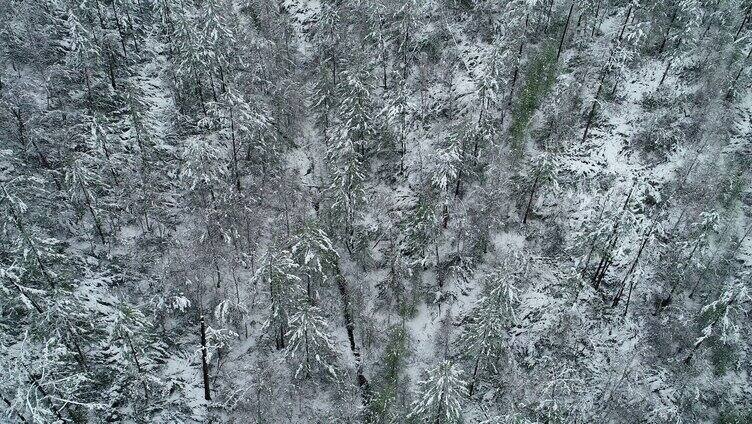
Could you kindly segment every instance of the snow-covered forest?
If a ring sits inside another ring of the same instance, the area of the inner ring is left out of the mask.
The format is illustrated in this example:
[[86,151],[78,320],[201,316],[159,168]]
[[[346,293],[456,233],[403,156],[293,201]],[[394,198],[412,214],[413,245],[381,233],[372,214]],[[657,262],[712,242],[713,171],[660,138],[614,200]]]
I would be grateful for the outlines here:
[[752,423],[752,0],[0,0],[0,423],[519,423]]

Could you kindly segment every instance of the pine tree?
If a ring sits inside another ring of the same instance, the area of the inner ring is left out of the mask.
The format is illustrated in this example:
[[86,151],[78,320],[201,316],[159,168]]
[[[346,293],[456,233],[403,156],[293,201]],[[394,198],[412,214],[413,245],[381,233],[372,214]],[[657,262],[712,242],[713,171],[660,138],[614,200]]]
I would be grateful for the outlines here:
[[534,199],[541,189],[550,188],[556,189],[558,185],[557,182],[557,161],[551,153],[546,152],[537,156],[532,159],[531,168],[531,175],[528,176],[526,183],[529,187],[529,196],[527,200],[522,222],[527,223],[528,216],[532,211]]
[[85,153],[81,153],[72,163],[66,175],[67,189],[72,201],[76,203],[84,211],[83,214],[87,214],[91,220],[93,229],[99,240],[103,245],[107,242],[106,237],[107,233],[105,217],[106,215],[101,205],[100,193],[106,188],[104,183],[98,170],[98,158],[93,157]]
[[[200,38],[202,46],[207,49],[207,59],[211,74],[211,90],[216,101],[217,95],[217,90],[226,91],[227,79],[231,75],[233,53],[236,49],[236,41],[232,22],[228,22],[232,14],[223,0],[208,0],[202,6],[198,19],[202,26]],[[219,81],[214,81],[215,76]],[[220,86],[215,89],[215,85]]]
[[337,374],[333,363],[336,357],[336,347],[332,338],[328,333],[328,327],[320,309],[305,302],[289,319],[289,330],[287,334],[289,341],[286,350],[287,356],[300,363],[295,372],[295,377],[310,378],[313,371],[317,370],[331,378],[336,378]]
[[319,295],[316,287],[325,287],[329,285],[329,281],[339,272],[339,256],[335,249],[332,241],[324,231],[314,222],[308,222],[294,240],[290,250],[294,259],[299,266],[300,274],[305,282],[307,295],[310,302],[315,302]]
[[264,325],[269,335],[275,341],[276,349],[283,349],[288,345],[290,318],[304,301],[305,294],[301,288],[301,279],[297,274],[299,267],[293,260],[289,251],[281,251],[277,253],[269,252],[254,276],[254,281],[268,289],[269,299],[269,316]]
[[200,26],[196,26],[194,17],[189,9],[187,11],[182,2],[179,10],[177,7],[169,8],[172,33],[170,34],[171,46],[175,55],[173,62],[176,83],[179,95],[177,100],[183,100],[182,109],[190,105],[185,102],[190,98],[197,102],[201,112],[206,113],[206,106],[208,93],[205,88],[211,53],[207,51],[208,46],[204,45],[200,31]]
[[506,334],[508,330],[516,321],[515,308],[518,301],[517,289],[501,275],[492,275],[487,278],[486,286],[488,291],[479,299],[464,320],[467,323],[458,341],[461,351],[466,352],[470,358],[474,357],[472,376],[468,391],[469,396],[472,396],[478,384],[479,374],[484,375],[484,367],[493,366],[491,361],[500,357],[506,346]]
[[442,205],[442,227],[446,228],[449,221],[450,205],[454,197],[458,195],[461,187],[462,177],[461,171],[464,164],[462,157],[464,154],[464,137],[462,142],[458,142],[458,137],[452,137],[447,146],[437,150],[431,177],[431,182],[435,190],[441,193]]
[[226,164],[226,152],[221,142],[215,134],[205,136],[192,136],[185,141],[183,156],[185,164],[181,173],[181,179],[184,183],[185,190],[200,205],[208,205],[216,200],[217,196],[225,186],[225,182],[229,173]]
[[405,156],[408,151],[408,143],[410,135],[410,131],[414,124],[412,124],[414,111],[412,107],[409,103],[409,97],[405,85],[399,85],[388,91],[384,109],[381,112],[387,125],[391,131],[391,140],[392,145],[388,146],[393,154],[398,154],[400,159],[399,168],[399,172],[403,173],[406,167],[405,162]]
[[211,105],[210,112],[218,121],[223,138],[227,139],[226,145],[229,149],[228,157],[230,161],[236,191],[242,191],[242,179],[249,174],[253,176],[257,175],[250,166],[268,169],[274,166],[280,155],[281,147],[278,141],[273,118],[262,98],[257,98],[255,102],[247,100],[243,94],[232,84],[227,84],[219,102]]
[[339,101],[336,113],[338,123],[336,136],[339,143],[352,143],[356,152],[365,159],[371,155],[376,147],[375,140],[377,130],[376,123],[373,117],[375,113],[371,98],[371,75],[366,69],[348,70],[341,72],[342,81],[338,92]]
[[405,215],[402,219],[399,225],[403,235],[400,245],[403,254],[421,263],[426,264],[430,256],[426,250],[431,243],[435,241],[439,228],[434,207],[430,202],[427,195],[423,195],[418,197],[416,204]]
[[327,188],[332,199],[333,219],[344,221],[342,238],[350,251],[354,248],[356,241],[356,224],[363,211],[362,207],[366,203],[365,190],[366,175],[364,159],[357,146],[351,139],[344,139],[333,145],[328,154],[331,170],[331,185]]
[[402,325],[394,325],[387,330],[385,346],[378,364],[378,370],[375,393],[369,405],[368,421],[376,423],[391,423],[398,422],[404,416],[401,411],[404,406],[404,399],[407,394],[405,388],[408,378],[405,374],[409,357],[409,344],[408,333]]
[[412,410],[408,416],[409,419],[414,419],[418,422],[444,424],[459,423],[462,419],[462,411],[461,402],[466,393],[465,383],[462,379],[462,371],[450,361],[445,360],[427,372],[427,378],[420,383],[420,392],[418,398],[414,401]]

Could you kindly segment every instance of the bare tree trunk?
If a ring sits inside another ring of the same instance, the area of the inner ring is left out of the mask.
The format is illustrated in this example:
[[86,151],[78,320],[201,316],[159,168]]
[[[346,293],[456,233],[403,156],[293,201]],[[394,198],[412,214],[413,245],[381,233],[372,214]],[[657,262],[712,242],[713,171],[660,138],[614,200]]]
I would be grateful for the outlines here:
[[[620,299],[623,294],[624,289],[627,281],[632,274],[638,262],[643,251],[649,240],[653,230],[652,226],[651,228],[645,236],[640,246],[635,258],[626,274],[625,275],[622,281],[620,289],[614,298],[612,303],[612,307],[618,306]],[[628,309],[632,291],[633,290],[634,282],[631,282],[628,296],[624,314],[626,316]]]
[[[49,398],[49,394],[39,382],[37,378],[26,365],[25,363],[21,363],[21,364],[26,372],[34,387],[41,393],[44,398]],[[61,416],[60,409],[51,404],[51,409],[60,422],[66,423],[70,421],[65,419]],[[71,414],[68,407],[69,403],[65,402],[63,407]]]
[[[518,78],[520,63],[522,56],[523,49],[525,44],[525,40],[527,29],[528,24],[529,14],[527,14],[525,20],[525,24],[522,37],[519,48],[517,54],[517,58],[514,69],[512,79],[510,86],[509,98],[507,104],[507,109],[511,108],[512,104],[515,85]],[[501,121],[500,125],[503,125],[504,121],[504,114],[502,113]]]
[[[590,248],[586,257],[585,263],[581,272],[581,276],[584,278],[586,272],[593,252],[594,252],[596,242],[598,238],[596,233],[591,239]],[[605,210],[605,200],[604,203],[601,207],[597,220],[597,223],[600,224],[603,214]]]
[[523,224],[526,224],[529,213],[531,209],[532,204],[535,192],[536,192],[537,186],[539,179],[540,175],[538,174],[534,180],[530,195],[524,215],[523,220]]
[[750,3],[746,10],[744,18],[737,31],[734,38],[734,41],[738,40],[740,34],[743,29],[749,18],[750,12],[751,9],[752,11],[752,3]]
[[144,373],[139,361],[138,356],[131,339],[130,335],[126,334],[127,341],[131,350],[137,370],[139,373],[142,379],[141,383],[144,391],[145,399],[148,404],[149,401],[149,395],[148,388],[146,382],[143,378],[144,378]]
[[87,188],[83,184],[83,182],[79,179],[79,185],[82,190],[84,195],[85,203],[91,214],[95,224],[95,227],[102,243],[102,244],[106,244],[106,242],[102,227],[100,220],[93,207],[92,203],[92,199],[90,198],[90,194]]
[[598,17],[600,10],[602,0],[599,0],[597,4],[596,10],[595,10],[593,27],[592,28],[591,37],[593,37],[595,32],[599,25],[598,24]]
[[357,383],[362,392],[363,398],[367,405],[370,401],[370,385],[367,379],[364,375],[362,361],[360,352],[356,344],[354,335],[355,327],[354,320],[352,314],[350,296],[345,278],[340,274],[338,269],[338,274],[336,278],[338,288],[343,306],[343,316],[350,348],[355,359],[356,365]]
[[130,13],[127,7],[125,9],[126,17],[126,21],[128,24],[128,26],[132,35],[133,44],[137,55],[140,54],[140,50],[137,37],[133,25],[133,21],[131,17]]
[[[683,269],[684,270],[680,279],[677,278],[671,285],[671,288],[666,298],[661,299],[654,314],[655,315],[659,314],[662,310],[672,302],[673,295],[678,287],[678,282],[686,280],[689,268],[689,265]],[[690,264],[693,257],[695,253],[700,245],[700,240],[697,240],[692,250],[689,254],[686,260],[687,263]]]
[[589,112],[588,117],[584,131],[582,141],[583,144],[586,140],[595,115],[598,99],[603,88],[606,76],[608,73],[608,67],[610,64],[613,55],[610,55],[608,60],[601,73],[598,88],[595,95],[591,108]]
[[737,83],[743,72],[746,69],[745,64],[746,62],[752,54],[752,48],[750,48],[750,49],[742,62],[742,64],[734,79],[728,92],[726,97],[730,100],[732,98],[734,89],[735,88]]
[[209,371],[207,359],[208,351],[206,339],[205,324],[205,320],[203,314],[200,317],[200,331],[201,343],[202,365],[202,373],[204,389],[204,396],[205,400],[210,401],[211,399],[210,388]]
[[659,48],[658,53],[659,57],[662,54],[669,36],[670,34],[671,26],[675,20],[675,19],[677,15],[677,9],[674,9],[674,11],[671,18]]
[[556,59],[557,63],[560,56],[565,38],[567,32],[574,6],[574,1],[573,1],[570,6],[570,7],[564,29],[563,30],[558,49]]
[[664,82],[666,78],[670,68],[672,64],[672,62],[670,59],[661,78],[659,82],[658,86],[661,86]]
[[232,105],[229,108],[230,117],[231,135],[232,161],[233,159],[233,169],[235,176],[235,187],[238,193],[242,192],[238,164],[236,139],[235,130],[234,115]]
[[110,50],[108,49],[109,56],[110,60],[108,62],[108,72],[110,79],[111,85],[113,89],[113,91],[117,91],[116,80],[114,68],[115,59],[114,56]]
[[124,59],[127,61],[126,37],[123,31],[117,11],[116,5],[114,0],[111,5],[113,12],[117,30],[119,35],[120,40],[124,55]]
[[[9,411],[12,404],[4,397],[0,397],[3,401],[3,403],[5,403]],[[21,422],[26,423],[27,421],[25,417],[18,412],[16,412],[16,416],[20,419]]]
[[632,6],[630,5],[624,22],[619,35],[618,37],[618,41],[621,41],[626,27],[628,22],[631,15],[632,10]]

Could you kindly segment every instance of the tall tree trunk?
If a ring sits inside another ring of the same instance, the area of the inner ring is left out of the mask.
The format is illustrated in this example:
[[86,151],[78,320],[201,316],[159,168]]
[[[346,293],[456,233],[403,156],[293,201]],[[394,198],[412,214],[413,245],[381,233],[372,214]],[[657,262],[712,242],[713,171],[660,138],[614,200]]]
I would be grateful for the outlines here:
[[677,15],[677,9],[674,9],[672,16],[668,25],[665,33],[661,43],[659,47],[658,53],[659,57],[662,54],[671,31],[671,26],[675,20],[675,19]]
[[523,220],[523,224],[526,224],[529,213],[531,209],[532,204],[535,192],[536,192],[537,186],[539,179],[540,175],[538,174],[534,180],[530,195],[524,215]]
[[142,381],[141,381],[144,392],[145,399],[148,404],[149,401],[149,395],[148,388],[146,382],[144,378],[145,376],[139,360],[138,355],[135,349],[130,335],[126,334],[126,338],[132,353],[136,367],[138,372],[141,377]]
[[565,38],[567,32],[574,6],[574,1],[573,1],[570,6],[570,7],[564,29],[563,30],[558,49],[556,59],[557,63],[560,56]]
[[594,20],[592,29],[591,33],[591,37],[593,37],[595,32],[599,25],[597,24],[599,23],[598,18],[602,1],[603,0],[599,0],[597,4],[596,9],[594,15]]
[[[614,298],[612,303],[612,307],[616,307],[619,303],[625,287],[628,280],[632,274],[640,258],[643,251],[649,240],[653,230],[652,226],[651,228],[645,236],[639,248],[635,258],[629,268],[624,277],[622,281],[621,286],[618,292]],[[628,296],[624,314],[626,316],[628,309],[634,284],[634,280],[630,284],[629,294]],[[653,227],[655,224],[653,222]]]
[[124,55],[124,59],[127,61],[126,37],[123,31],[117,11],[116,5],[114,0],[111,5],[113,12],[117,30],[119,35],[120,40]]
[[[596,242],[598,238],[596,233],[592,238],[590,244],[590,248],[586,257],[585,263],[581,272],[581,276],[584,278],[586,272],[593,252],[594,252]],[[605,210],[605,200],[604,203],[601,207],[597,220],[597,223],[600,224],[603,214]]]
[[748,20],[750,15],[750,10],[752,10],[752,3],[750,3],[745,12],[744,18],[741,23],[735,35],[734,39],[735,43],[739,38],[739,36]]
[[[44,398],[49,398],[49,393],[44,389],[43,385],[39,383],[38,379],[31,371],[23,361],[21,364],[28,376],[31,381],[33,386],[41,393]],[[66,423],[70,421],[63,418],[60,412],[61,408],[56,408],[50,401],[51,409],[60,422]],[[70,414],[69,403],[65,401],[63,408]]]
[[601,76],[597,90],[592,104],[589,112],[581,143],[585,143],[586,142],[588,134],[594,118],[598,101],[599,96],[602,91],[605,79],[608,72],[608,67],[610,64],[611,56],[606,65],[602,71]]
[[[0,397],[6,405],[9,411],[12,405],[10,401],[9,401],[4,397],[0,396]],[[18,412],[15,412],[16,416],[18,417],[21,422],[26,423],[27,421],[25,417]]]
[[354,335],[355,327],[354,320],[352,314],[351,304],[349,290],[347,286],[347,282],[344,277],[340,274],[338,269],[338,274],[336,278],[339,292],[343,306],[343,316],[350,348],[355,360],[356,365],[357,383],[362,392],[363,398],[367,405],[370,401],[370,385],[364,374],[362,360],[360,352],[356,344]]
[[86,206],[91,214],[98,234],[102,244],[106,244],[106,242],[104,234],[100,220],[93,207],[92,203],[92,199],[90,193],[81,180],[79,180],[79,185],[83,192]]
[[632,6],[630,5],[624,22],[623,23],[620,33],[617,40],[621,41],[630,17],[631,15],[632,10]]
[[673,295],[678,287],[680,281],[686,280],[688,275],[688,271],[690,268],[691,261],[695,253],[700,245],[700,240],[697,240],[693,248],[685,261],[687,264],[681,274],[681,278],[677,278],[674,282],[672,282],[670,290],[666,298],[660,300],[658,306],[654,315],[658,314],[667,306],[672,302]]
[[732,100],[734,90],[738,81],[746,67],[746,62],[752,54],[752,46],[748,52],[748,53],[742,61],[740,68],[735,77],[730,87],[726,96],[728,100]]
[[115,72],[114,68],[115,60],[113,53],[108,49],[109,58],[108,65],[108,73],[113,91],[117,91]]
[[672,64],[672,62],[673,61],[669,60],[667,65],[665,69],[659,82],[658,86],[661,86],[664,82],[666,78],[670,68]]
[[[513,100],[514,90],[517,79],[518,79],[520,63],[521,61],[523,49],[525,44],[525,40],[527,29],[528,24],[529,14],[526,14],[525,23],[521,42],[517,53],[517,57],[511,83],[510,88],[509,96],[506,109],[511,108]],[[502,113],[500,125],[503,125],[505,113]]]
[[236,143],[235,126],[234,119],[234,115],[232,105],[229,108],[230,117],[231,133],[231,143],[232,153],[233,167],[233,171],[235,175],[235,187],[238,193],[242,192],[238,164],[238,159],[237,155],[238,149]]
[[200,330],[201,344],[202,366],[202,373],[204,389],[204,399],[211,402],[209,371],[207,359],[208,355],[208,351],[206,339],[205,320],[203,314],[200,317]]

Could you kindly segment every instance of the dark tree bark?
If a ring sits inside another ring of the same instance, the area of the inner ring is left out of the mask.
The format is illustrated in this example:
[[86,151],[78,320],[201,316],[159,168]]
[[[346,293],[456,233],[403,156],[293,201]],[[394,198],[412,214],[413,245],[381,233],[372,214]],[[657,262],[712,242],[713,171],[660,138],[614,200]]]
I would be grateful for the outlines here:
[[670,68],[672,64],[672,62],[673,61],[669,60],[667,65],[665,69],[659,82],[658,86],[661,86],[664,82],[666,78]]
[[739,37],[745,25],[749,19],[750,13],[752,9],[752,3],[750,3],[745,12],[745,15],[735,35],[734,40],[734,41],[738,40]]
[[529,213],[530,212],[535,193],[538,187],[537,187],[540,175],[539,174],[535,177],[529,198],[524,215],[523,220],[523,224],[526,224]]
[[659,57],[662,54],[669,36],[670,35],[671,27],[673,24],[676,18],[677,14],[677,9],[674,9],[673,13],[663,38],[659,47],[658,53]]
[[345,323],[346,331],[349,343],[350,349],[355,359],[356,365],[357,383],[362,392],[363,398],[367,405],[370,401],[370,384],[364,374],[360,351],[356,344],[354,332],[355,332],[355,326],[351,306],[350,295],[345,278],[341,274],[336,277],[338,288],[343,306],[343,316]]
[[[627,282],[637,265],[644,249],[649,241],[655,222],[650,230],[646,233],[635,257],[624,277],[622,281],[621,286],[612,303],[612,307],[616,307],[619,303]],[[626,316],[628,309],[632,291],[634,286],[634,280],[630,284],[629,292],[625,309],[624,314]]]
[[232,106],[229,107],[231,134],[231,143],[233,166],[233,171],[235,175],[235,187],[238,193],[242,192],[239,170],[238,163],[238,159],[237,155],[238,151],[236,140],[235,130],[234,115]]
[[574,6],[574,2],[572,2],[568,13],[567,18],[564,29],[563,30],[558,49],[556,59],[557,63],[560,56],[565,38],[570,22],[570,21]]
[[210,401],[211,399],[210,388],[209,371],[207,359],[208,355],[208,351],[206,338],[205,325],[205,320],[203,314],[200,317],[200,331],[201,343],[202,365],[202,373],[204,389],[204,396],[205,400]]
[[146,382],[143,378],[144,378],[144,373],[139,360],[138,355],[134,347],[132,340],[130,336],[126,334],[126,338],[132,353],[137,370],[143,380],[141,381],[144,392],[145,399],[148,404],[149,400],[149,395],[148,388]]
[[593,37],[595,32],[599,25],[598,24],[598,18],[602,1],[603,0],[599,0],[597,4],[594,16],[594,21],[591,33],[591,37]]
[[[522,40],[519,47],[517,54],[517,58],[514,69],[512,79],[510,86],[510,90],[507,105],[507,109],[511,108],[513,100],[514,94],[514,90],[519,73],[519,69],[520,63],[522,56],[523,49],[525,45],[525,40],[527,29],[528,24],[529,14],[527,14],[525,20],[525,24],[523,32]],[[502,113],[500,125],[503,125],[504,121],[505,114]]]

